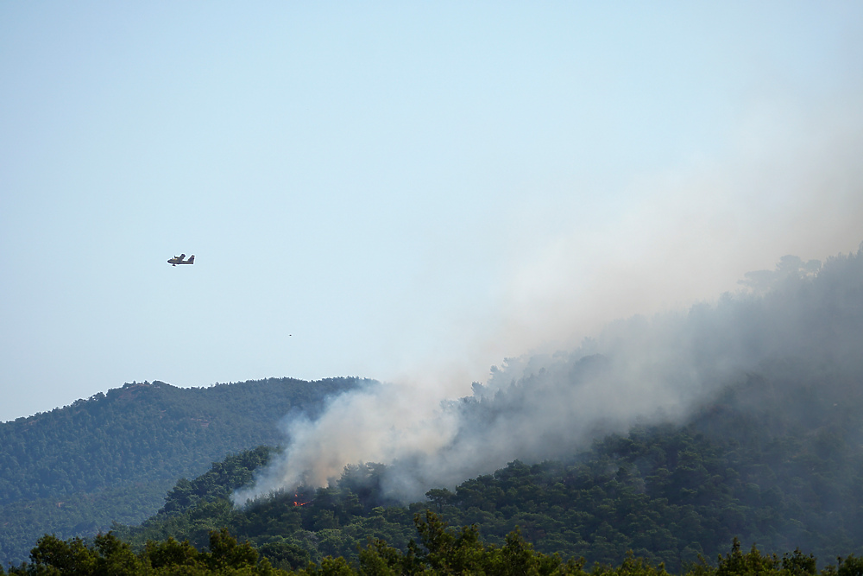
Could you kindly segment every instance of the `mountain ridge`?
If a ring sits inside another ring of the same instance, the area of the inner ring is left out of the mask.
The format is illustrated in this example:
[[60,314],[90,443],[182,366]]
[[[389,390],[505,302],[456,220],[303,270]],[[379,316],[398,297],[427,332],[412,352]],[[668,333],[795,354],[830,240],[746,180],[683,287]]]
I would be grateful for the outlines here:
[[369,382],[358,378],[334,378],[311,382],[288,378],[273,378],[200,388],[181,388],[162,382],[135,382],[77,401],[65,407],[0,424],[0,562],[24,560],[35,538],[49,531],[60,537],[91,536],[117,522],[131,523],[141,521],[161,507],[165,493],[180,477],[197,476],[226,455],[263,444],[278,445],[286,438],[277,424],[288,412],[300,410],[314,415],[328,398]]

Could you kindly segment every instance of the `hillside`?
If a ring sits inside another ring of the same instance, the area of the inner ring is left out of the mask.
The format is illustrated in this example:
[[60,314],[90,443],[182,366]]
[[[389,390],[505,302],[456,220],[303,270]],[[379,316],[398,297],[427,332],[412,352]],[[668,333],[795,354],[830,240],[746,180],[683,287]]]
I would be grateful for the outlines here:
[[[414,534],[413,515],[431,507],[453,525],[476,524],[483,540],[500,546],[515,527],[541,552],[583,557],[589,562],[620,564],[628,551],[678,572],[702,556],[711,559],[728,550],[733,538],[781,554],[799,548],[829,563],[838,555],[863,554],[863,336],[863,252],[829,259],[823,266],[786,256],[776,270],[748,277],[758,291],[723,296],[715,304],[698,304],[686,312],[620,321],[575,351],[511,359],[470,396],[441,404],[438,421],[417,421],[415,425],[444,434],[445,442],[406,445],[383,405],[370,401],[395,389],[372,381],[347,389],[332,403],[311,402],[318,410],[289,414],[285,429],[302,431],[279,448],[236,453],[194,480],[177,481],[158,513],[138,527],[116,527],[118,534],[141,547],[146,540],[187,539],[198,548],[206,547],[210,532],[224,528],[254,545],[280,567],[298,567],[331,555],[353,558],[369,538],[382,538],[403,551]],[[398,455],[386,464],[354,461],[324,487],[297,485],[306,465],[335,463],[324,441],[333,430],[350,434],[352,443],[391,442],[375,449]],[[177,413],[167,421],[185,423],[179,430],[200,434],[223,425],[199,414]],[[164,386],[129,385],[113,395],[112,402],[162,390]],[[363,407],[369,428],[337,418]],[[381,421],[392,427],[387,434],[374,436]],[[146,491],[141,487],[128,499],[131,507]],[[149,413],[150,421],[157,422],[164,407]],[[251,435],[257,423],[237,425]]]
[[23,561],[36,538],[45,533],[54,533],[59,537],[90,536],[111,526],[112,522],[136,523],[153,514],[162,505],[165,493],[180,477],[196,477],[214,461],[261,444],[278,445],[285,440],[277,424],[287,413],[302,411],[312,416],[321,409],[324,399],[363,384],[362,380],[341,378],[309,382],[292,379],[271,379],[219,385],[207,388],[183,389],[160,382],[132,383],[52,411],[0,424],[0,563]]
[[124,528],[118,533],[138,544],[171,536],[205,548],[209,531],[226,527],[233,534],[256,545],[276,566],[298,568],[331,554],[353,559],[369,538],[381,538],[404,551],[414,534],[413,515],[430,508],[454,526],[476,524],[484,542],[503,546],[507,534],[519,527],[522,536],[540,552],[610,564],[622,563],[628,551],[678,573],[701,556],[711,560],[728,550],[734,538],[780,555],[798,548],[827,562],[849,554],[863,555],[863,495],[863,456],[858,439],[862,426],[852,415],[863,408],[860,404],[845,406],[840,417],[825,425],[816,421],[830,415],[813,406],[814,428],[802,423],[778,437],[768,431],[786,405],[766,405],[754,412],[740,412],[739,405],[770,391],[767,381],[755,378],[728,390],[687,425],[634,428],[627,436],[609,435],[567,461],[546,461],[529,465],[517,460],[499,471],[462,482],[454,490],[432,489],[424,500],[404,506],[386,498],[382,485],[386,467],[372,464],[348,467],[340,479],[324,489],[301,488],[238,510],[229,503],[230,492],[253,476],[252,471],[268,460],[261,451],[228,460],[194,481],[180,483],[171,491],[161,512],[137,528]]
[[[42,537],[32,551],[31,562],[10,568],[8,574],[24,576],[39,574],[86,576],[121,575],[174,576],[180,574],[234,576],[396,576],[477,574],[491,576],[672,576],[663,564],[655,565],[648,559],[629,553],[618,565],[594,564],[587,572],[585,558],[564,559],[558,554],[547,555],[536,551],[517,530],[511,531],[502,546],[481,542],[477,525],[457,529],[449,526],[429,509],[414,518],[418,538],[404,552],[380,539],[370,540],[360,549],[356,560],[328,556],[319,563],[311,563],[294,570],[291,562],[273,553],[279,551],[268,545],[257,550],[249,541],[239,542],[225,529],[209,531],[207,549],[198,549],[187,541],[179,542],[172,538],[157,542],[152,541],[136,550],[112,533],[98,535],[90,542],[79,539],[61,540],[49,535]],[[744,553],[739,542],[735,539],[728,554],[718,557],[715,567],[702,559],[677,573],[689,576],[853,576],[863,573],[863,559],[850,555],[828,564],[819,573],[817,557],[797,551],[781,555],[764,554],[755,547]],[[0,566],[0,575],[6,573]]]
[[[386,464],[352,463],[325,488],[285,485],[273,498],[264,494],[245,508],[233,508],[228,494],[250,478],[275,477],[292,466],[290,448],[269,458],[257,475],[236,467],[217,488],[214,474],[174,489],[160,514],[123,534],[137,542],[174,536],[205,547],[207,531],[223,527],[293,567],[334,554],[353,557],[370,536],[404,549],[413,534],[413,515],[430,506],[453,525],[477,524],[484,540],[499,545],[515,526],[540,552],[585,557],[588,562],[620,563],[628,550],[677,572],[701,555],[709,559],[728,550],[733,538],[779,554],[799,548],[829,563],[838,555],[863,554],[863,276],[863,251],[828,260],[815,276],[807,262],[803,273],[765,275],[771,287],[762,294],[727,295],[714,305],[700,304],[683,314],[623,322],[575,352],[517,360],[495,374],[488,386],[476,386],[474,395],[443,406],[459,425],[451,441],[437,451],[411,454]],[[457,483],[428,484],[429,478],[441,478],[445,469],[463,471],[484,467],[483,473],[463,475]],[[400,487],[426,484],[426,497],[404,501]],[[508,465],[488,466],[513,453]]]

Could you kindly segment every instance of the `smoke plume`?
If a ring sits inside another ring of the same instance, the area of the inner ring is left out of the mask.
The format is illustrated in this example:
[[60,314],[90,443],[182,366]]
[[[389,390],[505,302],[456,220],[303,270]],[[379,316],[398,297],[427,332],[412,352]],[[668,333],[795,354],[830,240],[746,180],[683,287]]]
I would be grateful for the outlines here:
[[593,439],[610,432],[623,432],[633,424],[680,420],[730,382],[769,363],[792,358],[831,363],[839,368],[860,371],[859,349],[863,349],[863,243],[856,254],[831,258],[824,264],[786,255],[773,270],[747,274],[743,283],[757,289],[725,294],[714,303],[700,303],[683,312],[660,313],[650,318],[639,316],[609,324],[596,339],[587,340],[574,351],[507,359],[503,366],[494,368],[486,384],[475,383],[470,397],[435,403],[433,391],[425,387],[378,383],[332,398],[322,416],[314,421],[299,416],[286,423],[290,442],[283,456],[260,476],[254,486],[234,495],[237,503],[301,484],[321,485],[340,474],[346,464],[371,461],[388,463],[384,484],[390,496],[404,501],[417,500],[431,487],[451,487],[469,477],[495,470],[515,459],[530,461],[564,457],[586,446]]
[[[500,223],[508,229],[508,254],[486,302],[442,319],[429,338],[438,344],[429,357],[406,355],[406,364],[380,382],[332,399],[320,418],[293,417],[285,423],[287,445],[283,456],[233,499],[238,503],[300,484],[321,485],[340,475],[347,464],[378,461],[387,464],[386,484],[393,498],[418,499],[428,488],[453,485],[475,474],[488,473],[516,458],[531,462],[572,453],[600,434],[624,430],[636,422],[679,421],[726,383],[772,359],[818,353],[847,363],[861,347],[860,326],[838,318],[839,294],[844,316],[859,318],[859,275],[860,255],[828,259],[823,268],[817,259],[856,248],[863,234],[863,115],[854,99],[814,111],[766,100],[751,107],[736,127],[731,128],[728,149],[711,159],[696,154],[676,167],[644,174],[619,192],[615,211],[601,213],[574,181],[573,206],[559,206],[555,213],[527,205],[517,221]],[[477,367],[501,362],[507,360],[484,377]]]

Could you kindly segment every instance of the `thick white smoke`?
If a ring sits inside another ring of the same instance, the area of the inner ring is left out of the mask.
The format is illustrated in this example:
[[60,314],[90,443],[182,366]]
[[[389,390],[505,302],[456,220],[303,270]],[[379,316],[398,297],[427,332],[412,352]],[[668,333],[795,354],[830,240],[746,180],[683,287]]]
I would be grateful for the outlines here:
[[[813,318],[789,309],[773,311],[744,294],[721,297],[716,303],[691,307],[693,302],[742,289],[740,280],[759,290],[796,261],[795,275],[811,275],[817,266],[809,260],[856,249],[863,234],[863,119],[854,104],[806,118],[795,116],[794,139],[782,125],[787,117],[758,114],[740,128],[736,144],[723,160],[694,159],[682,168],[651,174],[634,183],[616,215],[599,218],[573,212],[571,227],[545,235],[538,226],[515,228],[510,270],[485,312],[465,316],[475,324],[466,331],[464,317],[450,339],[459,349],[436,365],[427,358],[415,372],[332,399],[319,420],[294,419],[285,424],[289,442],[283,457],[261,474],[255,485],[234,495],[237,503],[301,483],[323,485],[351,463],[380,461],[389,465],[388,488],[397,498],[416,498],[433,486],[450,486],[472,475],[490,472],[516,458],[535,461],[577,448],[599,433],[626,428],[634,422],[683,418],[696,403],[730,379],[774,354],[790,353]],[[513,356],[467,399],[462,400],[476,365],[497,363],[504,356]],[[788,252],[798,254],[803,260],[785,261],[775,272],[744,276],[747,271],[770,267]],[[633,319],[606,324],[612,317]]]
[[455,415],[444,412],[436,402],[436,395],[423,387],[387,383],[369,382],[359,389],[331,398],[321,416],[312,421],[302,415],[289,419],[284,426],[290,442],[284,454],[261,476],[253,487],[235,494],[234,501],[241,503],[283,488],[291,489],[299,485],[323,486],[331,478],[339,476],[346,464],[361,462],[390,462],[415,453],[435,453],[451,441],[456,429],[454,422]]
[[419,499],[430,487],[453,486],[461,480],[497,469],[516,458],[529,461],[564,457],[587,445],[592,439],[609,432],[623,432],[634,423],[677,422],[721,388],[772,362],[803,358],[830,361],[841,367],[854,362],[863,343],[863,270],[863,244],[856,255],[829,260],[819,273],[820,262],[784,256],[775,270],[748,275],[744,283],[751,285],[756,277],[764,295],[744,291],[723,296],[714,304],[698,304],[684,312],[664,313],[651,318],[637,317],[610,324],[596,340],[585,341],[575,352],[509,358],[502,369],[494,368],[487,385],[475,384],[473,396],[437,404],[427,389],[375,383],[334,398],[318,421],[296,418],[287,424],[291,442],[285,454],[264,472],[253,487],[235,494],[238,504],[276,490],[304,484],[321,485],[340,474],[346,464],[372,461],[389,463],[383,486],[390,496],[405,501]]

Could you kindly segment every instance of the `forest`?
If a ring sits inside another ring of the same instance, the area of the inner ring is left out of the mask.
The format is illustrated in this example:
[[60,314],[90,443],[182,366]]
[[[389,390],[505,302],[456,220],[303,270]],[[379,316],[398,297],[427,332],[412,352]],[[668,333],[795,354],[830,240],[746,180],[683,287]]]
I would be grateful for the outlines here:
[[[262,550],[257,550],[247,542],[240,543],[225,529],[209,532],[208,550],[200,551],[186,541],[182,542],[170,538],[162,542],[149,542],[137,554],[129,545],[112,534],[98,535],[90,545],[77,538],[64,542],[51,535],[41,538],[31,553],[31,562],[10,568],[9,575],[75,574],[81,576],[156,575],[220,575],[273,576],[295,574],[299,576],[404,575],[433,574],[481,574],[506,576],[527,575],[545,576],[568,575],[669,576],[663,564],[655,565],[630,553],[617,565],[594,564],[588,572],[583,558],[563,560],[559,554],[548,555],[535,551],[517,530],[508,534],[502,546],[483,544],[474,525],[454,530],[428,509],[424,514],[415,514],[414,522],[420,541],[411,540],[405,553],[381,540],[370,538],[364,548],[359,549],[357,561],[351,562],[342,557],[327,556],[318,564],[311,563],[297,570],[275,568]],[[855,576],[863,572],[863,560],[852,556],[838,559],[817,572],[817,559],[798,550],[782,556],[763,554],[754,546],[745,554],[736,538],[728,554],[718,556],[715,567],[702,558],[679,573],[694,576],[766,575],[799,576],[820,574],[824,576]]]
[[[501,547],[514,529],[540,553],[585,559],[586,565],[620,563],[630,551],[647,562],[678,572],[702,558],[714,559],[737,539],[777,555],[799,548],[826,560],[863,552],[860,539],[863,522],[860,490],[863,468],[859,445],[844,444],[842,426],[814,435],[803,432],[764,443],[749,434],[769,419],[769,412],[740,419],[739,413],[715,406],[713,415],[699,414],[699,421],[682,427],[664,426],[634,429],[626,436],[609,435],[569,462],[549,461],[529,465],[516,460],[501,470],[460,483],[454,490],[431,489],[424,500],[404,506],[387,498],[381,486],[386,466],[379,464],[348,466],[339,479],[323,489],[300,488],[236,509],[228,499],[235,488],[244,485],[273,454],[265,447],[225,460],[194,481],[181,481],[168,495],[161,512],[138,527],[115,527],[117,535],[138,546],[172,537],[204,548],[210,532],[223,528],[257,547],[276,566],[294,570],[332,555],[355,561],[368,538],[384,540],[400,550],[407,550],[414,533],[413,517],[430,509],[456,526],[474,526],[483,542]],[[737,437],[711,438],[709,430],[720,426],[741,430]],[[735,404],[731,392],[724,398],[726,406]]]
[[265,380],[219,385],[207,388],[183,389],[160,382],[131,383],[62,408],[0,424],[0,550],[0,565],[24,560],[36,539],[47,532],[62,538],[93,535],[108,530],[113,522],[135,524],[154,514],[162,504],[165,493],[181,477],[196,477],[230,453],[240,452],[262,444],[277,444],[284,439],[277,422],[292,410],[314,415],[326,398],[363,384],[362,380],[343,378],[314,382],[273,378]]
[[[470,396],[440,405],[453,427],[449,441],[427,452],[403,452],[391,462],[349,462],[323,485],[272,481],[293,476],[297,443],[314,437],[334,404],[318,394],[316,408],[293,416],[305,426],[302,437],[259,442],[256,448],[232,451],[198,475],[184,476],[171,484],[160,510],[141,523],[118,520],[97,534],[33,537],[29,556],[14,559],[11,573],[117,573],[115,559],[129,573],[439,573],[816,574],[863,574],[863,409],[863,251],[817,264],[784,258],[775,272],[749,276],[753,291],[694,306],[684,314],[623,321],[573,352],[511,359]],[[342,408],[357,394],[374,394],[379,382],[334,381]],[[63,567],[62,562],[80,557],[83,569]]]

